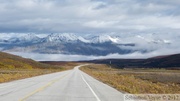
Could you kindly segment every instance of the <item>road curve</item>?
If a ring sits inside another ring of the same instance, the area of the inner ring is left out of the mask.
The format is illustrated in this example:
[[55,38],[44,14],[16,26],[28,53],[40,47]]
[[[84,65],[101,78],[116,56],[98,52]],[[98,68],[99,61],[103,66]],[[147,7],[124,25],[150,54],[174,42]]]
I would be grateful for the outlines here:
[[1,83],[0,86],[0,101],[123,101],[123,95],[122,93],[107,85],[102,83],[83,72],[78,69],[81,66],[77,66],[72,70],[71,70],[55,73],[29,78],[6,83]]

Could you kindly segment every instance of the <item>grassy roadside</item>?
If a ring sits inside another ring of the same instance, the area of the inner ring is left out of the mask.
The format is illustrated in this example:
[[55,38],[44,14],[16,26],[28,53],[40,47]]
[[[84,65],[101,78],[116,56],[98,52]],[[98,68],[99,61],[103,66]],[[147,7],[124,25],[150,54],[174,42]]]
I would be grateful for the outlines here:
[[27,68],[23,69],[17,68],[0,68],[0,83],[7,82],[11,81],[16,80],[27,78],[36,76],[41,75],[53,73],[62,71],[67,70],[71,70],[69,69],[75,68],[73,67],[79,64],[77,63],[68,63],[67,61],[67,63],[55,65],[43,64],[45,67],[46,68],[29,68],[31,69]]
[[12,70],[14,69],[8,70],[0,69],[0,83],[6,82],[14,80],[22,79],[31,77],[40,75],[47,74],[55,72],[61,71],[64,69],[34,69],[30,70],[24,69],[25,70],[20,69],[16,69]]
[[80,69],[85,72],[99,80],[121,91],[123,91],[134,94],[176,94],[180,94],[180,80],[179,82],[180,75],[180,71],[167,70],[149,69],[116,69],[110,68],[106,65],[99,65],[95,64],[97,65],[91,65],[85,66],[81,68]]
[[[35,61],[31,59],[29,59],[14,55],[3,52],[0,52],[0,83],[15,80],[26,78],[36,76],[50,73],[62,71],[71,69],[75,66],[79,64],[80,63],[71,62],[46,62],[44,63]],[[58,63],[56,64],[54,64],[54,63]]]

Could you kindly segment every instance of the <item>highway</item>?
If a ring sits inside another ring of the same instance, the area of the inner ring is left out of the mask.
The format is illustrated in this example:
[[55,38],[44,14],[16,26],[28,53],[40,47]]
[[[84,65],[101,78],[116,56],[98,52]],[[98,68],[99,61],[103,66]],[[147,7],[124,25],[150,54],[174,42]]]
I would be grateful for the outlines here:
[[123,93],[122,93],[107,85],[95,79],[83,72],[79,70],[80,66],[76,66],[74,69],[66,71],[49,74],[34,77],[20,80],[18,80],[6,83],[1,83],[0,86],[0,101],[123,101]]

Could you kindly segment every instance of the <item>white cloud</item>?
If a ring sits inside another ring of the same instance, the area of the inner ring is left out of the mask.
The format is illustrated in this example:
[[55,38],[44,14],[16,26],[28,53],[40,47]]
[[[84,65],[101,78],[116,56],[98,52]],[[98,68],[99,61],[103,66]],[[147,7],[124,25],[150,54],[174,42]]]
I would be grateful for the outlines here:
[[164,32],[161,30],[166,30],[166,32],[176,32],[180,31],[179,25],[180,21],[179,16],[180,15],[179,8],[179,0],[162,0],[156,1],[148,0],[144,1],[140,0],[75,0],[77,1],[71,0],[0,0],[0,32],[33,32],[38,33],[42,32],[46,33],[55,32],[63,32],[84,33],[88,33],[95,32],[93,33],[110,32],[114,32],[121,33],[119,32],[127,33],[131,32],[131,33],[144,31],[145,32],[153,31],[154,32]]
[[[68,32],[81,34],[84,33],[98,34],[101,33],[114,33],[119,35],[122,34],[122,42],[135,42],[139,44],[135,49],[145,49],[149,50],[158,48],[158,50],[152,52],[147,54],[136,53],[125,55],[112,54],[105,57],[101,57],[89,56],[91,57],[83,56],[78,56],[74,55],[68,57],[64,55],[60,55],[36,54],[37,56],[25,54],[21,54],[24,56],[30,57],[37,60],[43,60],[43,58],[47,59],[56,60],[67,59],[71,58],[76,60],[87,59],[103,58],[114,57],[120,58],[127,57],[137,57],[135,56],[143,57],[147,57],[166,54],[179,52],[180,24],[180,0],[0,0],[0,39],[7,39],[13,36],[20,36],[23,34],[16,34],[19,33],[25,33],[24,35],[31,32],[38,33],[55,33],[53,32],[61,33]],[[145,41],[153,39],[163,38],[163,39],[173,43],[167,47],[162,45],[157,46],[152,44],[143,43],[135,37],[133,37],[137,35],[141,35],[139,36],[147,35],[148,39],[144,39]],[[46,36],[45,34],[39,34],[40,38]],[[159,33],[155,35],[150,35],[147,33]],[[6,32],[12,32],[11,34],[7,34]],[[130,34],[132,36],[127,36]],[[131,46],[127,48],[132,48]]]

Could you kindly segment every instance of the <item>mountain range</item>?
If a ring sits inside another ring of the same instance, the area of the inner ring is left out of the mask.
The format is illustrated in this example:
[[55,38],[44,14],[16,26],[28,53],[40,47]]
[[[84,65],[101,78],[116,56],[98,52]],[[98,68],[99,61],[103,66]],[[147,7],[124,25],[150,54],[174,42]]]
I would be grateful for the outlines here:
[[173,46],[174,42],[177,42],[172,38],[168,39],[168,37],[157,37],[157,36],[153,34],[143,35],[126,36],[118,35],[104,35],[78,36],[74,34],[70,33],[64,33],[62,34],[49,34],[43,37],[40,37],[40,35],[34,34],[27,34],[19,36],[14,36],[6,38],[4,37],[0,37],[0,49],[1,51],[12,52],[30,52],[35,53],[56,54],[68,54],[83,55],[87,55],[104,56],[110,54],[116,53],[121,54],[127,54],[135,52],[146,53],[154,51],[160,48],[165,48]]

